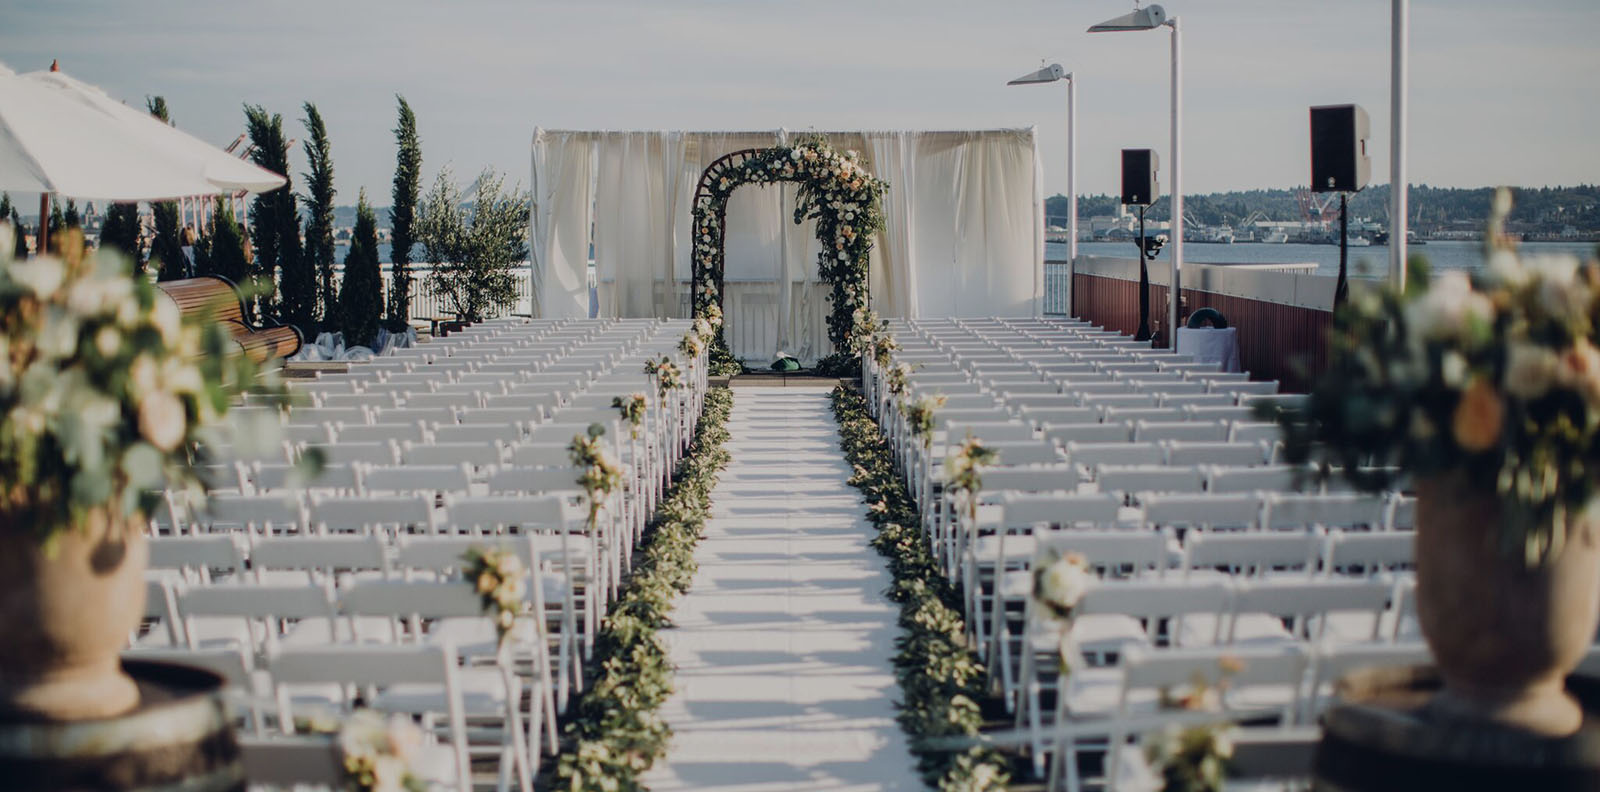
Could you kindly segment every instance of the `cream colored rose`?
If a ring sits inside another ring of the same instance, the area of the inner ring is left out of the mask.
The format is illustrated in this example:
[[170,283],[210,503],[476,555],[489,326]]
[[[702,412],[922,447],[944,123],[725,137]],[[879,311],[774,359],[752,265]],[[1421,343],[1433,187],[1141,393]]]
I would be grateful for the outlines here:
[[1544,396],[1555,382],[1560,362],[1555,352],[1545,346],[1522,342],[1517,342],[1510,345],[1507,352],[1507,362],[1503,388],[1512,396],[1525,401],[1533,400]]
[[184,439],[186,427],[186,417],[182,401],[170,392],[163,390],[156,390],[146,395],[139,405],[138,416],[138,427],[142,436],[156,448],[168,452],[174,450]]
[[55,296],[63,284],[66,274],[62,262],[52,257],[40,257],[26,262],[14,261],[6,268],[11,280],[32,292],[38,298],[47,300]]
[[96,334],[94,340],[96,349],[102,357],[108,359],[116,357],[121,348],[122,342],[122,335],[113,327],[108,325],[102,327]]
[[171,346],[180,345],[182,333],[182,319],[180,311],[173,301],[162,296],[158,296],[153,305],[150,316],[150,320],[160,333],[165,344]]
[[1579,338],[1574,345],[1560,355],[1556,375],[1561,384],[1579,393],[1592,408],[1600,408],[1600,351],[1588,339]]
[[1493,304],[1486,296],[1473,290],[1468,275],[1459,271],[1448,271],[1437,276],[1425,294],[1407,306],[1406,316],[1411,332],[1423,338],[1436,339],[1458,337],[1465,332],[1471,320],[1490,321],[1493,316]]

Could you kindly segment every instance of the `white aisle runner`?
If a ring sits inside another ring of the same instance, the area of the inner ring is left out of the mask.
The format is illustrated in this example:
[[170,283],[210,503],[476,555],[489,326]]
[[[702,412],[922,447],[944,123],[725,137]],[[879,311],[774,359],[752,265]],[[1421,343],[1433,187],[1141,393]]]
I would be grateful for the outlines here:
[[698,573],[672,615],[676,627],[663,632],[677,669],[675,693],[663,707],[662,716],[675,732],[667,754],[643,780],[651,790],[747,790],[908,790],[920,788],[903,735],[893,717],[900,693],[891,668],[897,609],[881,595],[891,580],[880,558],[868,544],[872,532],[856,490],[846,483],[851,470],[842,457],[826,388],[755,388],[738,390],[730,423],[730,462],[712,496],[713,516],[697,549]]

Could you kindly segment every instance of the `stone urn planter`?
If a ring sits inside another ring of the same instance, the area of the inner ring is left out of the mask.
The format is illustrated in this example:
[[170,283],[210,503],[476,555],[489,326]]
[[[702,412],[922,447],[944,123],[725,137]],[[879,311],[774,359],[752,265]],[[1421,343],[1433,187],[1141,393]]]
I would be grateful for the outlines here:
[[1578,705],[1564,689],[1564,682],[1594,641],[1600,614],[1600,510],[1592,507],[1569,518],[1565,547],[1543,565],[1528,566],[1518,552],[1507,552],[1502,545],[1502,509],[1495,495],[1468,486],[1463,475],[1453,474],[1419,481],[1416,521],[1417,614],[1423,634],[1434,655],[1444,687],[1429,707],[1441,717],[1488,722],[1548,737],[1567,736],[1577,730],[1583,717]]
[[131,711],[139,702],[138,690],[120,666],[119,653],[143,615],[145,596],[144,572],[148,550],[143,532],[104,509],[94,511],[80,528],[59,532],[48,546],[22,535],[0,515],[0,534],[15,538],[0,556],[0,621],[6,638],[0,641],[0,715],[9,720],[76,721],[111,717]]

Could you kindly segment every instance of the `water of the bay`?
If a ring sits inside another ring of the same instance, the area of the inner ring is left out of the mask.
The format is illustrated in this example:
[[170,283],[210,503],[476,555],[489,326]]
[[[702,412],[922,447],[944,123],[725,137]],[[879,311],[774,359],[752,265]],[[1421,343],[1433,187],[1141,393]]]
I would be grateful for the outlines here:
[[[1337,275],[1339,251],[1337,245],[1244,243],[1226,244],[1190,242],[1185,244],[1184,261],[1193,263],[1316,263],[1318,274]],[[1483,247],[1480,241],[1436,241],[1409,248],[1411,254],[1426,257],[1434,271],[1451,269],[1474,270],[1483,266]],[[1390,253],[1386,245],[1349,248],[1350,277],[1386,278]],[[1596,256],[1596,244],[1591,242],[1523,242],[1519,249],[1525,255],[1572,254],[1584,259]],[[1079,255],[1132,258],[1136,252],[1133,242],[1080,242]],[[1046,260],[1065,260],[1066,243],[1046,243]],[[1164,262],[1170,257],[1168,248],[1162,250],[1156,261]]]

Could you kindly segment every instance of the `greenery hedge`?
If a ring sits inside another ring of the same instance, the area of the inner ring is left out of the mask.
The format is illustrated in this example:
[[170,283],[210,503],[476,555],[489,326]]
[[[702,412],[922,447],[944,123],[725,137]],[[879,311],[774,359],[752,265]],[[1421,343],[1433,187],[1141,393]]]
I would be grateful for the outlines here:
[[577,702],[565,729],[566,745],[556,765],[557,788],[586,792],[627,792],[644,789],[639,778],[664,752],[672,730],[659,718],[658,709],[672,692],[673,668],[658,631],[670,625],[668,616],[673,598],[687,590],[698,567],[693,553],[711,509],[711,492],[730,457],[724,447],[733,398],[729,388],[713,388],[708,392],[697,432],[670,488],[654,513],[628,582],[596,636],[594,666],[586,676],[594,681]]
[[868,412],[865,399],[853,391],[840,387],[833,390],[832,399],[842,447],[854,471],[849,482],[861,491],[877,533],[871,544],[886,558],[894,580],[886,595],[900,606],[899,623],[903,631],[896,641],[895,669],[904,697],[897,720],[910,737],[924,781],[939,790],[1003,790],[1009,781],[1009,759],[994,749],[979,746],[961,750],[929,746],[927,738],[978,736],[984,721],[980,703],[986,699],[985,669],[968,646],[959,591],[945,578],[919,535],[917,507],[894,472],[891,449]]

